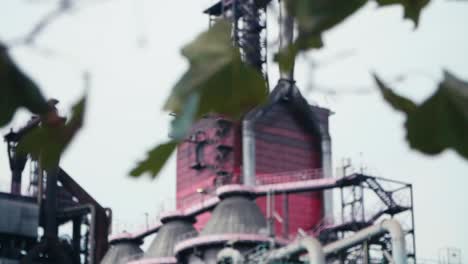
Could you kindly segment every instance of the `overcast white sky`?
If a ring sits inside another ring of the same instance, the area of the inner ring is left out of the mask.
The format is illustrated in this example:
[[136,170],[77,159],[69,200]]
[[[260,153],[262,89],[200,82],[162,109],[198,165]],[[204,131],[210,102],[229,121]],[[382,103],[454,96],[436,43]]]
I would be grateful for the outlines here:
[[[169,115],[160,110],[172,86],[188,66],[178,50],[208,26],[207,18],[200,13],[212,0],[170,1],[152,0],[109,0],[97,5],[90,5],[75,13],[65,15],[48,28],[36,42],[40,45],[54,52],[48,56],[28,48],[13,49],[14,57],[25,71],[36,80],[47,96],[61,99],[59,107],[64,114],[84,91],[81,76],[82,69],[92,72],[92,87],[89,92],[89,104],[86,125],[64,156],[62,166],[103,205],[111,207],[118,222],[130,229],[144,224],[144,211],[154,216],[161,207],[169,208],[174,204],[175,188],[175,163],[173,157],[156,181],[150,181],[147,177],[136,180],[127,177],[128,171],[151,147],[167,138]],[[307,98],[331,109],[336,113],[330,121],[335,165],[344,157],[352,157],[357,165],[363,163],[371,172],[380,176],[414,183],[418,256],[424,258],[437,258],[438,249],[449,246],[462,248],[464,263],[468,263],[468,207],[466,193],[468,182],[468,163],[450,150],[431,158],[410,150],[404,139],[403,116],[391,109],[375,91],[369,72],[373,69],[389,80],[402,73],[408,73],[409,79],[396,87],[398,91],[420,102],[432,93],[441,77],[441,68],[449,69],[462,78],[468,79],[468,37],[466,29],[468,22],[468,6],[467,2],[434,0],[422,15],[419,28],[413,32],[411,22],[401,20],[402,12],[400,7],[377,9],[374,3],[368,5],[340,26],[325,35],[325,49],[309,54],[320,65],[313,73],[304,58],[300,59],[296,72],[297,83]],[[44,14],[49,11],[55,1],[2,0],[0,4],[0,39],[4,41],[23,35]],[[321,88],[341,90],[366,89],[372,91],[364,95],[343,94],[336,96],[306,91],[311,83]],[[0,189],[5,190],[9,185],[9,172],[6,152],[0,152]],[[342,58],[320,68],[321,63],[350,50],[354,55]],[[26,112],[18,113],[11,125],[18,128],[28,116]],[[276,65],[270,65],[270,80],[273,85],[277,80]],[[140,48],[137,41],[143,34],[147,40],[146,48]],[[273,19],[269,24],[274,34],[276,26]],[[4,128],[0,130],[2,135],[8,131]],[[87,4],[94,1],[81,0]]]

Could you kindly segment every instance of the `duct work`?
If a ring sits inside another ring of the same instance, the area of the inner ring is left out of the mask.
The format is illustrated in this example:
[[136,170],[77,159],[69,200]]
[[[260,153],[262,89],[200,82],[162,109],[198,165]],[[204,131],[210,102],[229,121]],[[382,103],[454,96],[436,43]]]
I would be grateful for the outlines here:
[[371,226],[360,231],[351,236],[326,245],[323,249],[324,253],[328,255],[335,253],[341,250],[349,248],[373,237],[379,236],[385,233],[389,234],[391,238],[392,250],[392,254],[393,260],[395,264],[407,264],[407,257],[405,241],[405,234],[400,224],[395,220],[389,219],[391,220],[385,220],[379,224]]
[[346,249],[350,248],[358,244],[368,240],[374,237],[380,236],[386,233],[390,234],[392,245],[392,259],[394,264],[407,264],[407,257],[405,243],[405,235],[401,225],[396,221],[391,219],[389,220],[385,220],[379,224],[363,229],[348,237],[326,245],[323,248],[320,243],[316,240],[314,238],[308,237],[302,239],[285,247],[275,250],[269,252],[267,256],[267,263],[271,263],[283,259],[288,259],[293,256],[297,256],[302,253],[307,252],[308,254],[308,263],[321,264],[325,264],[325,257]]

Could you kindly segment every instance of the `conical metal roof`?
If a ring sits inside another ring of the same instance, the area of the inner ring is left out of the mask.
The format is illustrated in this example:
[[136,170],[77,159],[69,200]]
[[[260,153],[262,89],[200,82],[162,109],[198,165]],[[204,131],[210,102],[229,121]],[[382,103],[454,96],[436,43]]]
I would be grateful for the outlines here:
[[100,264],[125,264],[130,261],[140,258],[143,254],[143,252],[139,246],[139,243],[129,240],[119,240],[112,244],[102,260]]
[[197,232],[193,226],[194,219],[181,216],[177,216],[173,215],[162,219],[163,225],[160,229],[158,233],[145,254],[145,258],[155,258],[174,257],[174,248],[175,244],[181,240],[197,235]]
[[201,235],[237,234],[259,234],[261,229],[266,229],[266,220],[256,203],[252,200],[252,196],[247,193],[241,193],[237,192],[229,195],[223,194],[224,198],[217,206],[214,210],[210,219],[202,231]]

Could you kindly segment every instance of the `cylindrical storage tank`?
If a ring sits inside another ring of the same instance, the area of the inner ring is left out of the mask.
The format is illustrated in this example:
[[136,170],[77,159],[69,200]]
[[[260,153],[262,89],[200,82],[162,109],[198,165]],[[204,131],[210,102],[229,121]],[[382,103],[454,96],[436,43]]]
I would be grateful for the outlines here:
[[[274,184],[313,179],[321,177],[320,172],[321,164],[320,139],[319,135],[315,135],[308,130],[296,113],[292,112],[288,106],[289,102],[277,102],[267,112],[255,122],[256,168],[256,184]],[[275,228],[276,234],[286,236],[294,236],[298,229],[311,230],[323,217],[322,205],[323,201],[321,192],[283,195],[275,193],[274,210],[288,223],[275,221]],[[258,204],[264,213],[266,213],[267,202],[265,196],[257,200]]]
[[218,252],[225,247],[229,245],[241,252],[245,252],[252,249],[259,244],[270,242],[270,238],[266,235],[266,220],[260,209],[254,201],[254,194],[250,188],[239,185],[226,185],[218,189],[217,193],[221,200],[212,213],[211,217],[198,237],[192,238],[181,242],[176,245],[176,252],[178,259],[181,263],[198,263],[215,264]]
[[148,263],[146,264],[155,263],[177,263],[174,252],[174,247],[177,242],[197,235],[198,234],[193,225],[195,221],[193,217],[184,216],[181,211],[175,211],[173,212],[168,212],[161,217],[162,226],[146,252],[142,260],[134,263]]
[[143,250],[139,247],[143,241],[133,239],[129,233],[127,236],[119,236],[119,239],[114,240],[110,242],[110,247],[103,258],[100,264],[126,264],[131,261],[141,258],[143,255]]
[[[286,80],[281,80],[270,95],[268,103],[264,106],[258,107],[247,114],[243,122],[248,125],[247,135],[254,138],[253,148],[251,156],[243,157],[244,163],[252,160],[251,169],[248,180],[256,185],[266,185],[315,180],[324,176],[323,161],[323,141],[327,135],[329,142],[328,127],[328,118],[330,110],[314,106],[310,106],[300,93],[294,83]],[[313,230],[316,225],[321,222],[325,215],[324,209],[331,210],[325,204],[322,192],[307,192],[298,194],[291,194],[273,193],[275,198],[270,201],[274,203],[274,211],[283,221],[275,221],[275,235],[290,238],[295,236],[299,228],[308,231]],[[267,210],[267,197],[258,197],[257,203],[265,215]]]

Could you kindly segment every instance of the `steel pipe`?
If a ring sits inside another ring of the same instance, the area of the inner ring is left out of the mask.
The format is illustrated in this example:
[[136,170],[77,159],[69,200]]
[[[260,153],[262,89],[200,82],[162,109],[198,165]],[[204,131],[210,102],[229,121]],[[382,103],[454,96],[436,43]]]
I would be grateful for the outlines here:
[[243,184],[247,186],[255,186],[255,134],[252,120],[244,119],[242,123],[242,155],[243,153],[242,176]]
[[[322,167],[322,178],[333,178],[332,164],[331,141],[328,131],[324,131],[326,130],[321,128],[322,132],[321,146],[322,150],[322,159],[321,163]],[[324,211],[324,216],[331,225],[334,221],[333,197],[333,190],[324,190],[324,201],[323,205]]]
[[281,259],[287,258],[291,256],[297,255],[307,250],[308,258],[308,263],[319,264],[325,264],[325,256],[320,243],[317,239],[310,237],[305,237],[300,240],[289,245],[276,250],[271,251],[267,258],[266,263],[272,263]]
[[372,237],[380,235],[384,233],[388,233],[391,237],[392,247],[392,256],[395,264],[407,264],[406,248],[405,243],[405,236],[404,232],[399,223],[396,220],[390,219],[389,220],[385,220],[379,224],[371,226],[360,231],[351,236],[335,242],[326,245],[323,249],[325,255],[336,253],[344,249],[346,249],[365,241]]
[[243,264],[245,261],[244,256],[237,250],[233,248],[228,247],[223,249],[217,254],[217,263],[224,263],[223,261],[227,260],[225,259],[230,259],[232,264]]
[[[294,19],[288,12],[286,5],[287,5],[286,1],[280,1],[280,11],[281,17],[280,26],[280,50],[284,51],[288,51],[289,47],[292,45],[294,37]],[[294,62],[290,70],[286,71],[280,68],[280,79],[293,80],[294,78]]]

